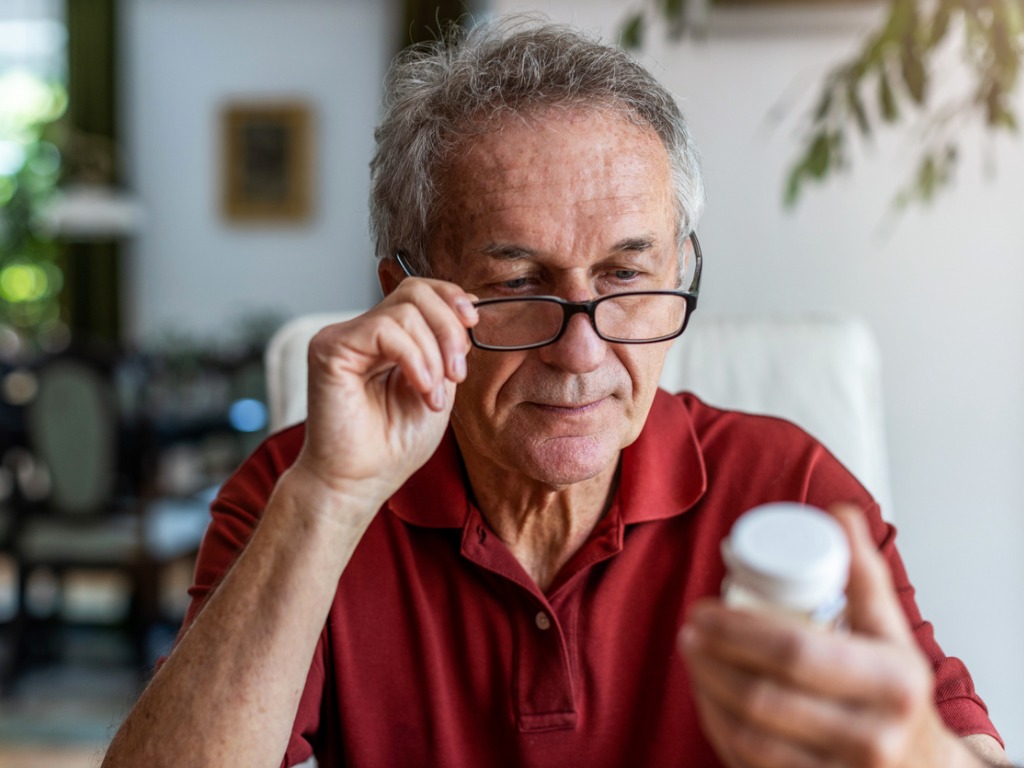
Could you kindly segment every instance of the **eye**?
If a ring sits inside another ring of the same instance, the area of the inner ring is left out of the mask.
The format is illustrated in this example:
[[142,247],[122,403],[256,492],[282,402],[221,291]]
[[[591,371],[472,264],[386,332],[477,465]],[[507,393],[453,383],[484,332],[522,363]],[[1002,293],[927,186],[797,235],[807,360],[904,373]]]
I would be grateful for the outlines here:
[[612,272],[612,274],[615,279],[627,281],[635,279],[640,275],[640,271],[635,269],[617,269]]
[[539,277],[530,274],[515,276],[508,276],[503,279],[497,277],[488,281],[482,291],[475,291],[480,295],[500,296],[507,295],[527,295],[537,293],[540,285]]
[[518,290],[526,287],[530,284],[530,279],[526,277],[519,277],[500,282],[498,286],[503,289],[508,290]]

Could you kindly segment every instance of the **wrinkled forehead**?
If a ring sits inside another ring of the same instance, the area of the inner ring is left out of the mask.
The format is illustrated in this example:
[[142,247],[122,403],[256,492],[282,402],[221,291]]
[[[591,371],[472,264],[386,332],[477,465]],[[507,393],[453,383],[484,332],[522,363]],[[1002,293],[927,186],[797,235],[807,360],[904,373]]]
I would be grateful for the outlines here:
[[649,252],[654,264],[663,264],[666,257],[679,261],[678,222],[668,153],[654,129],[602,111],[552,112],[526,120],[512,120],[468,139],[443,175],[437,211],[428,233],[426,253],[434,277],[459,280],[482,254],[520,254],[539,259],[550,267],[593,262],[627,250]]
[[[590,204],[604,213],[603,201],[618,199],[625,205],[644,205],[664,212],[664,204],[673,199],[672,173],[668,154],[660,137],[651,127],[612,110],[551,108],[524,114],[506,114],[463,134],[436,176],[438,195],[433,224],[441,225],[476,210],[514,209],[518,200],[534,203],[546,197],[551,201],[553,214],[564,206]],[[674,213],[669,214],[673,228],[676,224]]]
[[[623,151],[639,136],[644,136],[643,141],[668,162],[668,154],[663,141],[655,129],[624,105],[558,103],[547,105],[534,105],[525,109],[502,107],[468,118],[444,141],[447,148],[439,159],[434,176],[438,185],[443,187],[452,170],[468,157],[475,157],[476,163],[499,150],[496,160],[514,158],[520,154],[523,136],[530,134],[543,134],[557,140],[560,134],[559,128],[586,123],[616,126],[618,136],[624,138]],[[566,142],[579,141],[579,137],[565,131]],[[485,149],[482,154],[475,150],[482,145]]]

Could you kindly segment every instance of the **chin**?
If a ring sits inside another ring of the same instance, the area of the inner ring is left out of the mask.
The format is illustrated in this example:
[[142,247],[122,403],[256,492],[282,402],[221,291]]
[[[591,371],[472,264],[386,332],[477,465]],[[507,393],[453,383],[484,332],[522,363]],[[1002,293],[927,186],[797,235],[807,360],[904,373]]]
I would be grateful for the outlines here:
[[556,487],[564,487],[594,478],[617,463],[620,451],[618,447],[592,437],[561,437],[546,439],[539,444],[528,448],[528,455],[522,465],[524,473],[543,483]]

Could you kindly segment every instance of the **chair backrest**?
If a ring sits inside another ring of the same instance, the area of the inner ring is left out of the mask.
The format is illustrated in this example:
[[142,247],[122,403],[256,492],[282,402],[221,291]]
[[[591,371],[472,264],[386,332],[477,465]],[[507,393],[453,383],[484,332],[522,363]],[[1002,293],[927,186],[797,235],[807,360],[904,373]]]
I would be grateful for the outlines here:
[[27,413],[27,429],[33,451],[49,472],[51,485],[49,506],[59,512],[83,515],[102,512],[112,497],[116,470],[116,410],[111,384],[99,371],[85,362],[71,358],[56,358],[41,367],[38,373],[38,391]]
[[346,321],[357,316],[359,311],[311,314],[293,318],[280,327],[269,341],[265,354],[265,364],[267,379],[267,394],[269,410],[269,430],[274,431],[299,422],[305,419],[307,402],[307,355],[309,343],[314,335],[325,326]]
[[862,321],[848,317],[817,315],[793,317],[775,316],[762,317],[697,315],[684,335],[669,352],[660,382],[668,391],[690,390],[710,404],[727,408],[782,417],[799,425],[823,443],[864,485],[881,505],[883,516],[891,520],[892,510],[884,418],[880,355],[872,332]]
[[[669,391],[691,390],[711,405],[783,417],[801,426],[828,447],[877,499],[887,519],[892,513],[882,401],[880,359],[876,343],[868,327],[858,319],[830,316],[778,317],[746,317],[699,314],[669,352],[659,384]],[[357,312],[306,315],[288,322],[273,336],[266,353],[271,430],[305,419],[306,401],[306,353],[311,336],[327,324],[351,319]]]

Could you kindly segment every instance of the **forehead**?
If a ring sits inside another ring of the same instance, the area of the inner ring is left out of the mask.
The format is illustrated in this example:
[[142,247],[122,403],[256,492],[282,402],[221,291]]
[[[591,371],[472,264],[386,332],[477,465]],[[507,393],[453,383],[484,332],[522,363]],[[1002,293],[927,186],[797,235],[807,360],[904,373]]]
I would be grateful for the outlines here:
[[653,128],[633,121],[610,109],[552,109],[523,114],[510,114],[491,123],[490,129],[466,137],[443,177],[445,185],[451,192],[464,183],[480,179],[480,170],[515,177],[534,174],[556,178],[565,168],[579,163],[593,171],[589,178],[596,179],[602,169],[626,173],[661,165],[668,171],[668,156],[660,138]]
[[537,238],[560,241],[639,234],[639,230],[674,230],[675,224],[670,164],[664,145],[655,131],[610,111],[550,110],[539,114],[506,118],[492,130],[469,137],[440,178],[441,201],[435,234],[443,240],[433,244],[454,252],[474,238]]

